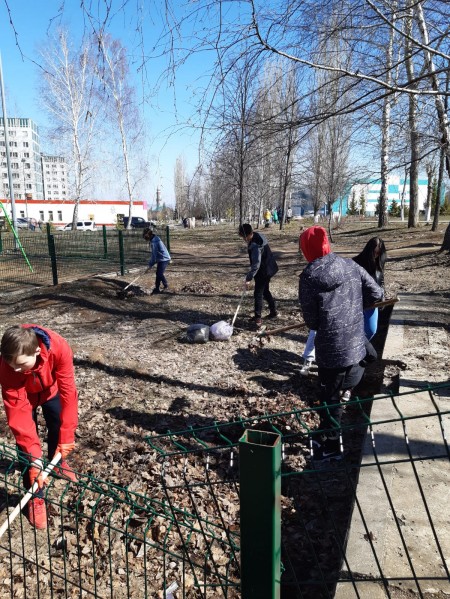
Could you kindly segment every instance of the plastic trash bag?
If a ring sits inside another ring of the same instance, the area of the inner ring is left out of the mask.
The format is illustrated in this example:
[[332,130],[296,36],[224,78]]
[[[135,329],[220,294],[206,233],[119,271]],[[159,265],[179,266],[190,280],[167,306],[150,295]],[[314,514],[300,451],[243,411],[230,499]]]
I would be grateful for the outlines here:
[[188,327],[186,334],[187,336],[187,341],[191,343],[205,343],[209,341],[210,327],[206,325],[202,324],[193,324]]
[[220,321],[210,326],[210,337],[214,340],[220,341],[224,340],[228,340],[232,335],[233,331],[233,327],[228,322],[224,321]]

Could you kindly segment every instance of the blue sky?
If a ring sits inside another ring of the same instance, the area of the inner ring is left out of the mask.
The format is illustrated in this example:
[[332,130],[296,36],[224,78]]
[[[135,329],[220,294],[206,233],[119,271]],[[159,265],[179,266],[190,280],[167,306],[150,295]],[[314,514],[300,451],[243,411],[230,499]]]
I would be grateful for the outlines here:
[[[135,79],[139,98],[145,94],[147,99],[143,109],[149,133],[149,144],[150,178],[143,190],[151,204],[158,185],[162,188],[162,197],[169,205],[173,205],[173,173],[176,157],[183,154],[189,170],[193,170],[197,163],[198,133],[176,124],[186,120],[193,113],[192,96],[193,90],[208,67],[206,55],[193,57],[177,75],[175,88],[169,88],[165,82],[157,82],[167,63],[165,56],[149,61],[145,69],[146,81],[142,87],[142,73],[139,69],[142,49],[135,28],[136,19],[135,8],[138,3],[131,2],[127,6],[127,12],[115,14],[107,31],[119,39],[134,56]],[[4,82],[6,90],[7,112],[9,117],[29,117],[43,129],[47,124],[47,116],[40,108],[36,90],[39,73],[39,59],[38,48],[59,25],[66,26],[76,39],[81,38],[84,28],[90,28],[76,0],[6,0],[0,0],[0,50],[2,57]],[[161,30],[160,20],[151,2],[147,4],[152,7],[152,14],[141,15],[145,22],[145,49],[150,51]],[[150,10],[146,4],[142,2],[143,10]],[[43,147],[45,151],[52,152],[51,147]],[[10,16],[13,22],[15,31],[10,23]]]

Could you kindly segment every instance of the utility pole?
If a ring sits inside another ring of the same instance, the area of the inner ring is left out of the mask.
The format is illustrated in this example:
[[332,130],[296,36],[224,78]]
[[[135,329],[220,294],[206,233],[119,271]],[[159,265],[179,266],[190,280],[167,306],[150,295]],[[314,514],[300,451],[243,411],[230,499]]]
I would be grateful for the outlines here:
[[12,179],[10,156],[9,142],[8,125],[6,109],[5,95],[3,77],[1,53],[0,54],[0,89],[2,100],[2,106],[3,118],[5,145],[9,186],[9,192],[11,204],[11,210],[12,222],[15,230],[17,230],[17,219],[15,206],[14,191]]

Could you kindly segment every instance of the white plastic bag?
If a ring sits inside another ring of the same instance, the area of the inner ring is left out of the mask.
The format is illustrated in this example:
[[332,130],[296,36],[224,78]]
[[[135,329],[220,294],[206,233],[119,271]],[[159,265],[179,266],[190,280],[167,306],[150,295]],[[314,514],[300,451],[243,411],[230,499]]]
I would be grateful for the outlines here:
[[210,326],[210,335],[211,339],[219,341],[227,340],[231,337],[233,332],[233,328],[228,322],[224,321],[220,321]]

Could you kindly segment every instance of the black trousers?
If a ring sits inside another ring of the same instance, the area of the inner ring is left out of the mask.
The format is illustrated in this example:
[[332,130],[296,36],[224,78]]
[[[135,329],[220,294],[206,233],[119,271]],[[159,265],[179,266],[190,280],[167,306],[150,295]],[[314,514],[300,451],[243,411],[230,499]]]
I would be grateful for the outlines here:
[[339,428],[343,409],[341,403],[341,391],[354,388],[361,380],[365,370],[365,367],[359,363],[343,368],[333,368],[333,369],[318,367],[318,374],[320,386],[320,404],[327,407],[320,410],[320,429],[327,431],[325,436],[329,438],[336,438],[339,434]]
[[262,314],[263,302],[263,298],[268,302],[270,312],[275,312],[276,308],[275,301],[270,291],[270,277],[255,277],[254,299],[255,311],[255,317],[260,318]]
[[[43,404],[41,406],[47,429],[47,454],[49,461],[53,458],[58,444],[60,428],[61,424],[60,420],[61,406],[60,396],[58,392],[55,396]],[[28,463],[31,457],[18,443],[19,455],[19,462],[21,455],[25,457]],[[27,468],[23,476],[23,481],[25,488],[29,489],[30,485],[28,470]],[[37,408],[33,410],[32,415],[34,421],[36,425],[36,432],[38,429],[38,419]]]

